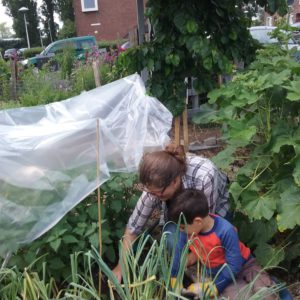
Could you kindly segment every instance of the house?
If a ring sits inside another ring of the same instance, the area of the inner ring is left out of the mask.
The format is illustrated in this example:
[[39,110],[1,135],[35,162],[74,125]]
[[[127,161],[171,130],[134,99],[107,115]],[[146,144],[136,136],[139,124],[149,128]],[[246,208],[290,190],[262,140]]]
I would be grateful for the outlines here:
[[[287,16],[289,19],[289,24],[292,24],[300,22],[300,0],[296,0],[292,1],[288,1],[289,7],[289,15]],[[272,16],[266,13],[265,14],[265,25],[270,26],[275,26],[276,22],[279,18],[280,17],[276,14],[275,14]]]
[[130,31],[137,26],[137,17],[136,0],[73,0],[75,19],[76,32],[78,36],[90,35],[94,35],[97,40],[113,40],[128,37],[129,30]]

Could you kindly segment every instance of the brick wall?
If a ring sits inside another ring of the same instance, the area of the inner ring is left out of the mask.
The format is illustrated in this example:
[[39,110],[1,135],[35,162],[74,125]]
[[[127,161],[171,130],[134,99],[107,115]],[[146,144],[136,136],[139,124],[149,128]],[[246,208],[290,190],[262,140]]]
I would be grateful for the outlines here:
[[136,0],[98,0],[98,11],[86,12],[82,12],[81,4],[81,0],[73,0],[73,6],[74,6],[76,30],[78,36],[89,35],[94,35],[97,40],[114,40],[119,38],[123,38],[127,35],[129,31],[137,25],[136,4]]
[[[300,0],[294,0],[294,2],[290,11],[290,18],[292,22],[293,23],[300,22]],[[264,17],[265,23],[265,25],[268,25],[275,26],[276,21],[279,19],[279,16],[276,14],[272,16],[271,16],[267,13],[266,12]]]
[[300,22],[300,2],[299,0],[295,0],[293,6],[292,15],[293,13],[293,23],[298,22]]

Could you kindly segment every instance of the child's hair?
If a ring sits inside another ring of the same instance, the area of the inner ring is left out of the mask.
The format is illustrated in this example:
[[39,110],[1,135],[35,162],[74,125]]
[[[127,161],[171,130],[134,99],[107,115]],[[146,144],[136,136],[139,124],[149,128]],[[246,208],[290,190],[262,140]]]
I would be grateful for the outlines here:
[[139,167],[139,179],[142,184],[146,186],[150,186],[151,185],[159,188],[163,188],[168,186],[178,175],[183,176],[186,171],[186,164],[184,148],[181,146],[177,146],[170,144],[162,151],[157,151],[149,153],[144,154]]
[[[209,212],[208,202],[206,197],[202,191],[194,189],[185,189],[173,199],[170,201],[168,209],[168,216],[170,221],[178,222],[181,212],[184,216],[187,224],[192,224],[194,219],[197,217],[203,218],[207,216]],[[184,224],[184,219],[181,217],[181,223]]]

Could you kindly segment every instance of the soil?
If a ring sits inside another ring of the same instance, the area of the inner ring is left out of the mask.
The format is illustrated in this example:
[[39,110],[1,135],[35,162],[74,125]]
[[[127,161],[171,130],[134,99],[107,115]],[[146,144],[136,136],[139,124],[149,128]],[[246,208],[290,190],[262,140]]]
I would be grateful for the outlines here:
[[[203,144],[205,144],[206,139],[215,139],[218,145],[217,147],[211,148],[200,150],[193,150],[189,152],[191,152],[204,157],[209,158],[213,157],[214,156],[223,149],[223,145],[219,142],[217,142],[221,137],[221,133],[219,128],[217,127],[210,127],[202,128],[198,125],[188,123],[188,137],[189,145],[198,144],[198,145]],[[173,127],[170,135],[172,140],[174,139],[174,125]],[[182,133],[181,131],[181,144],[183,144],[183,140]]]

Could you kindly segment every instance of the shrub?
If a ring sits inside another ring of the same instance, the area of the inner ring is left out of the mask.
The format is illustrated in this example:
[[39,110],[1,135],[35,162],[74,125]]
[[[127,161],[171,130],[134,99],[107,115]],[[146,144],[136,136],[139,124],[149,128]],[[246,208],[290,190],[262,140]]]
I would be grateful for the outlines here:
[[58,35],[58,39],[62,39],[74,37],[76,36],[76,30],[74,21],[68,19],[64,21],[63,27],[59,30]]
[[218,166],[228,170],[231,165],[240,166],[234,180],[230,186],[230,194],[235,208],[242,216],[237,219],[241,235],[246,242],[256,248],[255,253],[260,262],[265,265],[269,262],[269,257],[273,259],[272,264],[276,265],[284,260],[284,266],[291,270],[297,270],[300,260],[299,251],[300,215],[300,151],[299,144],[300,138],[299,121],[300,109],[300,69],[299,64],[293,60],[294,51],[285,50],[276,45],[259,51],[256,59],[251,65],[248,71],[238,75],[233,81],[222,87],[209,93],[209,103],[216,106],[217,110],[211,111],[205,116],[198,116],[193,119],[197,123],[212,121],[223,125],[224,137],[227,143],[226,149],[219,153],[214,159]]
[[[96,194],[92,194],[78,205],[63,218],[59,223],[40,238],[35,241],[31,244],[19,250],[11,259],[8,266],[17,266],[22,269],[31,264],[37,255],[45,255],[35,263],[35,270],[42,275],[44,263],[47,263],[47,272],[59,282],[63,280],[71,282],[69,258],[70,254],[90,249],[92,245],[98,248],[99,246],[97,198]],[[136,180],[136,175],[132,174],[116,174],[111,180],[101,186],[102,196],[101,204],[102,218],[102,234],[103,256],[109,262],[115,264],[118,256],[117,249],[117,243],[123,235],[126,223],[130,213],[137,201],[138,195],[132,186]],[[83,264],[79,264],[78,271],[83,272],[84,268]]]
[[23,54],[25,59],[28,58],[29,58],[41,53],[43,50],[43,48],[41,47],[32,47],[34,48],[27,49],[23,52],[25,53]]
[[106,48],[108,51],[110,47],[113,48],[118,48],[118,46],[120,46],[128,40],[125,39],[120,39],[116,40],[106,40],[98,41],[98,43],[97,43],[99,48]]
[[58,79],[57,80],[55,73],[47,72],[46,68],[37,72],[35,72],[30,68],[25,70],[21,77],[22,83],[22,92],[19,98],[21,106],[32,106],[51,103],[52,102],[63,100],[69,98],[72,94],[69,88],[64,86],[67,83]]

